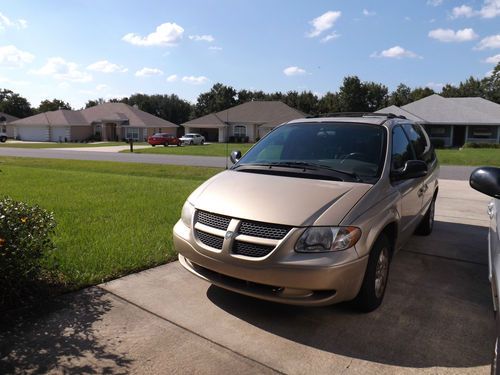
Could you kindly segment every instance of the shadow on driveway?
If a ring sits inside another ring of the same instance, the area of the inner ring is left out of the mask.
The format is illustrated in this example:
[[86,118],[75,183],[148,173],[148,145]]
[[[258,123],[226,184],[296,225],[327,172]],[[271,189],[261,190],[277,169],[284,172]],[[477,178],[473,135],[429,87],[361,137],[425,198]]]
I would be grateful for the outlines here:
[[102,318],[112,307],[110,301],[106,299],[104,292],[97,288],[91,288],[74,294],[70,294],[54,300],[45,306],[21,312],[12,311],[3,315],[0,322],[0,373],[4,374],[17,373],[45,373],[52,371],[63,373],[126,373],[131,361],[122,353],[115,352],[111,346],[98,341],[94,336],[94,323],[99,322]]
[[[388,288],[383,305],[374,312],[367,314],[358,313],[349,303],[319,308],[306,308],[282,305],[263,301],[244,296],[213,286],[208,289],[207,295],[211,302],[228,313],[263,330],[295,342],[335,354],[389,365],[418,368],[441,367],[472,367],[490,364],[495,333],[486,264],[469,263],[470,253],[461,260],[442,258],[449,253],[454,257],[458,255],[456,247],[460,244],[462,251],[470,250],[472,254],[476,254],[480,263],[484,261],[484,252],[487,252],[486,228],[460,224],[438,223],[431,238],[414,237],[402,252],[396,255],[391,266]],[[441,241],[444,235],[448,236],[449,242]],[[427,250],[427,254],[419,254],[421,250]]]

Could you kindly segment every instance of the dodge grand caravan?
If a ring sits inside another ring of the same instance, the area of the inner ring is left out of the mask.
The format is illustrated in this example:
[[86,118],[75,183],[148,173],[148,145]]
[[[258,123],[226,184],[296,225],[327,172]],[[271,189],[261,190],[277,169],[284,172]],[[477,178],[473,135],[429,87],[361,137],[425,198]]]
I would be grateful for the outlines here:
[[393,115],[369,114],[365,115],[300,119],[278,126],[243,155],[235,150],[230,156],[235,165],[205,182],[192,193],[183,206],[181,218],[174,228],[174,245],[179,254],[179,261],[191,273],[217,286],[250,296],[272,301],[298,305],[320,306],[353,299],[361,311],[372,311],[381,304],[387,284],[390,263],[393,256],[415,232],[426,235],[433,229],[435,200],[438,192],[438,161],[424,128],[402,117]]

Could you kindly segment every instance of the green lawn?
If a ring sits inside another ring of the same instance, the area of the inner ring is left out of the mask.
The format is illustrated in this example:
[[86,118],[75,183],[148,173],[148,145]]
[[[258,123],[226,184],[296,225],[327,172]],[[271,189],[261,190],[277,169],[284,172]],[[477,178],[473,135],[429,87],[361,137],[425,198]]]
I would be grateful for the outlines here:
[[[240,150],[244,154],[254,144],[248,143],[244,144],[240,143],[237,144],[231,143],[227,145],[222,143],[212,143],[214,144],[196,145],[177,147],[172,146],[168,147],[159,146],[146,148],[138,150],[134,150],[134,152],[139,153],[164,154],[187,155],[212,156],[226,156],[226,147],[229,151],[229,153],[234,150]],[[121,151],[125,153],[129,151]]]
[[455,149],[451,150],[451,149],[436,150],[437,155],[440,163],[444,165],[456,165],[479,166],[483,165],[500,166],[500,149],[479,149],[466,148],[459,150]]
[[75,161],[0,157],[0,196],[8,195],[15,199],[39,205],[54,212],[57,223],[57,232],[54,238],[57,248],[54,257],[61,277],[67,288],[73,289],[95,284],[169,261],[175,257],[172,242],[172,227],[179,218],[182,205],[191,191],[220,170],[211,168],[84,161]]
[[[33,142],[13,143],[8,141],[5,143],[0,143],[0,147],[27,148],[33,148],[37,149],[48,148],[68,148],[91,147],[95,147],[118,146],[127,146],[127,143],[123,142],[110,142],[88,143],[68,143],[46,142],[41,143]],[[138,142],[133,145],[147,145],[147,142]]]

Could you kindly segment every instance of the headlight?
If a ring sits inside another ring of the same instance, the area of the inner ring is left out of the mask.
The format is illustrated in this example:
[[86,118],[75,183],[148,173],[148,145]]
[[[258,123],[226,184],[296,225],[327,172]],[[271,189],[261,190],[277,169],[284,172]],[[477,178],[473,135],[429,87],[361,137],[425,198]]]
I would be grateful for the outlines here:
[[361,230],[356,227],[309,227],[303,234],[297,242],[295,249],[298,252],[317,252],[338,251],[345,250],[355,245],[361,236]]
[[193,215],[194,215],[194,207],[190,202],[186,201],[182,208],[181,217],[182,222],[188,227],[191,227]]

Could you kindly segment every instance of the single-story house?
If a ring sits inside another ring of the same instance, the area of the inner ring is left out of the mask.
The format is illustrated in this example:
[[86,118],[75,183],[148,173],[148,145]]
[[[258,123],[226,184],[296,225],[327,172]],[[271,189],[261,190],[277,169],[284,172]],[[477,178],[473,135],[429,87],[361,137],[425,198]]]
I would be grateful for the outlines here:
[[12,138],[13,136],[13,129],[9,124],[14,121],[19,119],[17,117],[13,116],[10,115],[3,112],[0,112],[0,133],[6,133],[8,138]]
[[397,115],[402,115],[411,120],[424,126],[431,140],[439,140],[447,147],[462,147],[466,142],[489,143],[500,143],[500,105],[482,98],[477,97],[447,98],[435,94],[400,107],[392,106],[376,111],[383,113],[393,113]]
[[104,141],[114,141],[126,139],[132,139],[136,141],[145,140],[149,136],[157,132],[176,133],[178,126],[170,122],[123,103],[105,103],[100,105],[76,111],[70,110],[60,110],[41,113],[33,116],[17,120],[9,124],[12,128],[12,137],[22,140],[31,141],[49,141],[58,142],[81,141],[89,139],[96,139]]
[[305,117],[305,114],[279,101],[250,101],[216,113],[212,113],[189,121],[183,124],[186,133],[193,132],[202,134],[207,141],[218,142],[225,142],[233,138],[244,138],[248,137],[248,142],[253,142],[262,137],[278,125],[299,118]]

